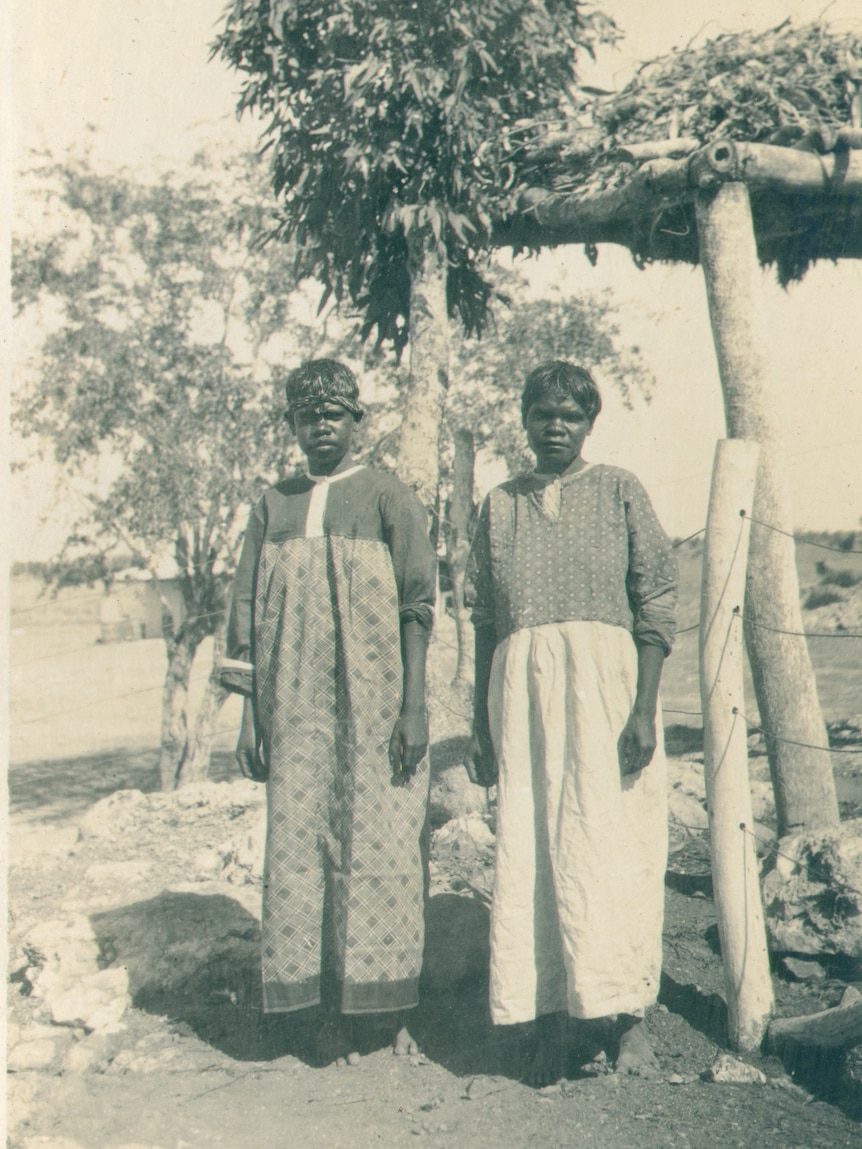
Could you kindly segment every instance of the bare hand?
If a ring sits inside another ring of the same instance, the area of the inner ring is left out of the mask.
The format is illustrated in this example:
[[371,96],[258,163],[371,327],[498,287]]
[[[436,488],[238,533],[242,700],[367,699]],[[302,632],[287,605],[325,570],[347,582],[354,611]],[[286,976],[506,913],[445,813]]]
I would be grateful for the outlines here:
[[635,774],[647,766],[653,757],[657,743],[655,717],[650,718],[633,710],[618,741],[618,753],[621,778]]
[[395,722],[389,744],[389,759],[393,777],[403,782],[409,782],[426,753],[428,744],[428,732],[427,721],[424,711],[408,711],[402,713]]
[[241,726],[235,753],[235,757],[243,776],[259,782],[267,781],[268,776],[268,767],[262,758],[254,720],[253,704],[249,698],[244,702]]
[[498,777],[498,766],[489,732],[474,729],[465,752],[464,765],[470,780],[473,784],[488,787],[496,784]]

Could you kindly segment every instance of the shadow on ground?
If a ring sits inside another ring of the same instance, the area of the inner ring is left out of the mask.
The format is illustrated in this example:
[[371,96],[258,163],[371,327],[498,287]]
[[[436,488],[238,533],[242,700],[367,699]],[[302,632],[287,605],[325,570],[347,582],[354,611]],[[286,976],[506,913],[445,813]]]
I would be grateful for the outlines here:
[[[64,760],[38,760],[10,766],[8,773],[9,810],[11,817],[33,815],[46,822],[62,820],[81,814],[94,803],[118,790],[136,789],[148,794],[160,790],[157,749],[135,750],[128,749]],[[209,780],[219,782],[238,777],[239,773],[231,751],[213,751]]]
[[[214,1048],[239,1061],[268,1061],[290,1054],[310,1064],[316,1063],[314,1012],[265,1016],[261,1010],[260,929],[257,920],[229,895],[166,891],[155,897],[90,917],[104,966],[121,965],[127,967],[133,1006],[169,1020],[176,1029],[190,1031]],[[416,1035],[428,1056],[460,1073],[497,1073],[496,1045],[487,1006],[487,907],[473,900],[445,894],[429,899],[427,948],[435,984],[425,983],[415,1021]],[[477,962],[481,962],[481,974],[475,975]]]

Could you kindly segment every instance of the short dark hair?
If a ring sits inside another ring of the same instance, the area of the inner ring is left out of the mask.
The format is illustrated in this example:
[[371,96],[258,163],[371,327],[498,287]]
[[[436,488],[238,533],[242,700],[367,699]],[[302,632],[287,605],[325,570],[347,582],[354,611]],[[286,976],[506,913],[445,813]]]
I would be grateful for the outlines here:
[[292,417],[298,408],[330,400],[339,403],[346,408],[358,419],[363,414],[359,401],[359,389],[355,376],[349,367],[337,360],[322,358],[308,361],[289,372],[285,386],[288,415]]
[[602,402],[596,383],[588,370],[575,364],[562,360],[552,360],[539,365],[527,375],[521,399],[522,426],[526,426],[527,417],[530,407],[550,393],[557,392],[569,397],[581,407],[592,425],[601,410]]

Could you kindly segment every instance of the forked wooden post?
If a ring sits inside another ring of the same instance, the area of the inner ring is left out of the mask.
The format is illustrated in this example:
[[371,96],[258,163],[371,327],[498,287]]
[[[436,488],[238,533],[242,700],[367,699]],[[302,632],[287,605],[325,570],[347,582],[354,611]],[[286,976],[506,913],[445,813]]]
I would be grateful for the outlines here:
[[713,884],[726,983],[730,1041],[738,1051],[758,1050],[774,1007],[754,836],[747,759],[747,734],[743,688],[743,610],[750,522],[760,445],[746,440],[720,440],[716,449],[705,539],[700,630],[700,678],[704,733],[705,778],[710,830]]
[[764,347],[767,334],[759,313],[761,271],[758,261],[748,190],[744,182],[731,181],[698,193],[696,209],[700,253],[730,437],[757,441],[761,448],[754,508],[755,526],[752,533],[747,582],[746,640],[760,715],[766,736],[780,835],[838,823],[838,807],[825,726],[818,701],[815,679],[803,631],[792,531],[793,523],[783,465],[782,408],[786,398]]

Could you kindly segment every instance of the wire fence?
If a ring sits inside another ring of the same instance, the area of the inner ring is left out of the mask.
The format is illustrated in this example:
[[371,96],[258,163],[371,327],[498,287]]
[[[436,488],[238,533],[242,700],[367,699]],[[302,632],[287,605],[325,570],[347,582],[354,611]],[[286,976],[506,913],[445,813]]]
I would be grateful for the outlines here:
[[[10,729],[50,721],[119,700],[123,700],[145,694],[164,691],[163,683],[138,690],[126,691],[62,710],[12,723]],[[735,612],[734,617],[751,626],[794,637],[821,639],[862,639],[862,632],[838,630],[833,632],[813,632],[788,630],[771,626],[752,617],[750,613],[742,614]],[[792,538],[795,542],[842,554],[862,554],[862,550],[820,543],[791,533],[742,512],[741,518],[786,537]],[[33,664],[65,657],[93,649],[91,643],[55,653],[46,654],[21,662],[10,668],[13,674]],[[794,744],[831,753],[860,754],[862,750],[852,750],[796,743],[757,725],[742,715],[750,727],[764,734],[767,739]],[[181,626],[226,614],[223,608],[188,616],[180,621]],[[11,612],[12,619],[39,609],[50,609],[52,603],[37,603]],[[470,715],[454,709],[438,695],[434,700],[458,719],[469,719]],[[678,714],[703,719],[700,712],[664,708],[664,714]],[[706,526],[673,544],[677,548],[704,534]],[[685,635],[701,631],[701,622],[677,630],[677,635]],[[459,647],[438,635],[434,638],[437,644],[457,652]],[[92,598],[91,594],[63,599],[63,605]],[[209,668],[205,674],[193,675],[188,684],[209,678],[213,672]],[[742,522],[739,539],[742,534]]]

